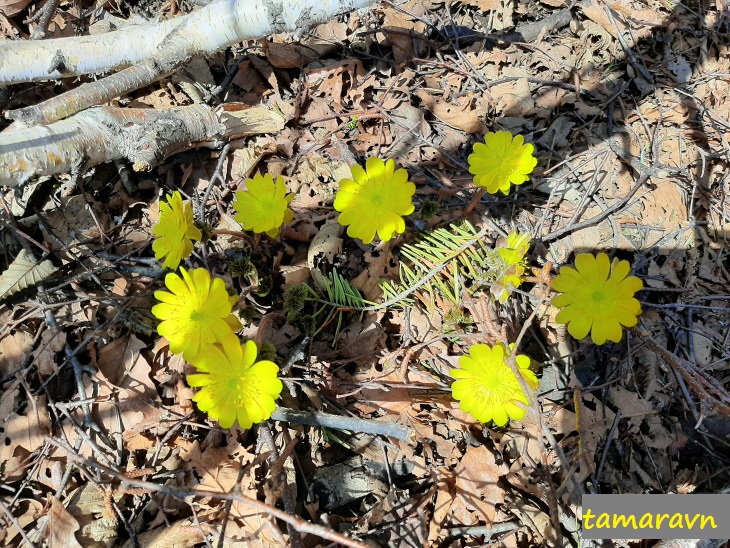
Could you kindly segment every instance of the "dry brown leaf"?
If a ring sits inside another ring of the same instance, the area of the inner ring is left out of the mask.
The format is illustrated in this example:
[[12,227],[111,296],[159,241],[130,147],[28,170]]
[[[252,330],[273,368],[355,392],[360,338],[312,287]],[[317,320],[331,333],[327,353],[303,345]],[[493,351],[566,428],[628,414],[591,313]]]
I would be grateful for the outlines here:
[[58,270],[49,259],[39,261],[30,253],[23,248],[20,251],[0,277],[0,301],[1,301],[29,287],[39,284]]
[[479,111],[474,108],[472,98],[470,94],[459,99],[460,104],[452,104],[446,101],[439,100],[430,95],[426,90],[420,89],[414,94],[421,99],[424,108],[429,111],[441,121],[450,126],[468,133],[484,132],[484,127],[479,118]]
[[70,514],[59,500],[55,497],[51,497],[50,509],[47,517],[49,525],[46,529],[49,546],[61,546],[71,548],[81,548],[81,545],[76,538],[75,534],[80,528],[78,521]]
[[[670,417],[662,418],[651,402],[643,398],[639,394],[617,385],[609,387],[609,396],[616,407],[621,410],[624,418],[629,420],[631,425],[627,432],[637,437],[637,442],[650,448],[662,450],[670,447],[678,441],[675,433],[668,430],[664,423],[665,419],[671,421]],[[656,459],[658,466],[666,465],[667,459]]]
[[32,350],[34,337],[29,333],[15,329],[11,331],[4,337],[0,341],[0,377],[5,377],[19,370],[23,365]]
[[502,0],[461,0],[460,3],[477,8],[483,12],[489,11],[500,10],[502,9]]
[[455,482],[456,480],[454,472],[444,467],[440,467],[434,470],[434,475],[437,479],[438,484],[438,488],[436,500],[434,504],[433,515],[429,525],[429,533],[428,540],[430,544],[435,543],[447,518],[451,511],[451,507],[455,499]]
[[[209,523],[201,522],[197,519],[189,518],[172,523],[168,526],[158,527],[137,536],[137,545],[147,548],[190,548],[204,541],[205,535],[214,533],[216,527]],[[130,540],[124,544],[124,548],[131,548],[133,545]]]
[[113,385],[136,392],[140,396],[147,396],[152,398],[156,397],[156,390],[149,376],[151,369],[149,365],[141,355],[140,351],[146,349],[146,345],[136,335],[132,334],[114,340],[100,347],[97,358],[97,367]]
[[16,449],[21,448],[28,454],[32,454],[45,445],[45,437],[51,435],[51,423],[46,398],[44,394],[36,398],[26,409],[27,414],[12,413],[3,425],[4,431],[4,439],[0,449],[0,462],[9,461],[16,453]]
[[[42,502],[36,499],[20,498],[13,507],[17,525],[19,525],[25,531],[26,526],[37,523],[44,509]],[[20,532],[14,523],[10,523],[7,528],[0,528],[0,542],[4,546],[20,546],[25,543],[14,539],[19,538]]]
[[0,0],[0,13],[8,17],[12,17],[18,14],[30,4],[32,0]]
[[[335,220],[331,220],[322,227],[312,240],[308,251],[307,266],[316,285],[321,289],[327,288],[326,276],[321,271],[320,266],[331,265],[336,257],[342,252],[343,239],[341,237],[345,229]],[[328,270],[329,266],[325,266],[323,270]]]
[[307,207],[311,205],[317,205],[333,201],[336,190],[327,183],[336,182],[344,178],[351,178],[351,172],[349,164],[341,160],[332,160],[315,153],[312,153],[303,158],[298,164],[297,169],[287,181],[290,191],[297,194],[292,204],[294,206]]
[[[262,140],[249,140],[246,147],[235,150],[230,165],[230,172],[232,177],[237,180],[249,178],[261,160],[266,156],[276,152],[276,145],[272,139],[268,138]],[[271,177],[276,177],[273,173]]]
[[393,255],[394,245],[393,241],[382,249],[375,251],[367,251],[364,255],[364,261],[367,266],[362,272],[351,281],[352,285],[361,291],[367,300],[374,301],[383,295],[380,286],[382,281],[392,277],[394,278],[398,276],[398,270],[397,263]]
[[104,491],[99,486],[92,483],[85,483],[70,493],[65,502],[67,510],[77,521],[81,528],[79,537],[85,546],[101,542],[110,545],[117,536],[118,519],[109,506]]
[[[48,212],[46,218],[52,229],[52,234],[47,237],[55,248],[63,248],[74,242],[97,239],[109,228],[110,219],[103,204],[97,201],[88,202],[83,195],[76,195],[67,199],[63,198],[61,207]],[[70,257],[66,260],[75,260]]]
[[[688,209],[683,195],[674,179],[668,178],[650,178],[655,187],[641,199],[644,209],[638,221],[643,227],[652,227],[653,229],[641,246],[649,247],[654,245],[665,236],[676,231],[688,223]],[[687,245],[691,245],[692,240],[688,240]]]
[[239,69],[231,82],[246,92],[251,92],[258,87],[265,88],[261,77],[258,72],[252,69],[250,61],[245,61],[240,64]]
[[58,370],[56,361],[55,354],[62,351],[65,347],[66,341],[66,333],[57,327],[53,327],[43,332],[38,346],[34,352],[34,362],[38,370],[40,376],[45,379]]
[[[607,32],[616,38],[621,31],[629,47],[635,47],[637,42],[642,39],[647,38],[651,35],[655,28],[663,25],[663,19],[668,15],[658,10],[629,8],[621,1],[611,2],[594,2],[590,4],[582,4],[581,8],[584,14],[590,19],[601,26]],[[606,6],[614,12],[615,25],[606,12]]]
[[608,395],[615,406],[620,409],[624,418],[634,418],[633,422],[640,424],[646,415],[654,414],[658,413],[650,402],[642,398],[635,392],[630,391],[623,387],[616,385],[612,385],[609,389]]
[[[151,367],[139,351],[147,347],[133,334],[115,340],[101,347],[96,360],[98,370],[95,381],[96,403],[93,410],[99,424],[103,424],[111,435],[120,435],[124,432],[142,432],[146,430],[157,430],[161,425],[163,411],[157,391],[150,376]],[[76,433],[71,429],[65,429],[69,438],[74,440]]]
[[652,101],[646,100],[639,106],[639,112],[644,118],[646,123],[654,124],[661,118],[663,123],[670,123],[678,125],[684,124],[691,114],[690,110],[687,104],[670,100],[669,98],[665,98],[660,105]]
[[325,97],[328,102],[340,103],[342,99],[345,86],[349,83],[359,82],[363,79],[367,72],[359,60],[347,60],[332,62],[323,67],[309,69],[305,70],[306,80],[312,95],[317,95],[321,97]]
[[335,19],[316,27],[311,31],[312,35],[324,40],[327,40],[339,42],[343,42],[346,40],[348,32],[348,25]]
[[488,525],[493,524],[496,511],[496,505],[503,503],[505,494],[503,488],[498,485],[498,480],[508,472],[507,464],[497,464],[494,453],[483,445],[475,447],[468,444],[463,457],[454,470],[456,478],[456,499],[451,511],[455,513],[454,506],[462,505],[465,509],[476,512],[480,522],[484,522]]
[[356,320],[342,330],[337,344],[340,352],[343,356],[350,358],[362,358],[363,356],[375,360],[381,349],[385,347],[386,336],[385,332],[379,323],[375,314],[371,314],[362,321]]
[[[221,123],[224,127],[224,132],[227,138],[236,138],[267,133],[277,133],[282,130],[288,121],[288,117],[283,114],[280,109],[276,110],[268,107],[250,107],[243,103],[228,103],[217,108],[216,112]],[[275,152],[275,146],[271,151],[273,143],[264,143],[260,151],[262,154]]]
[[[497,98],[494,105],[495,111],[507,117],[517,117],[528,116],[535,113],[535,104],[529,86],[527,77],[494,86],[491,90],[492,97]],[[504,70],[504,76],[516,74],[507,74],[514,71]]]
[[383,10],[384,18],[382,26],[385,37],[383,43],[391,45],[394,59],[397,64],[407,63],[417,56],[423,46],[423,42],[414,37],[423,33],[427,27],[423,21],[417,19],[426,15],[427,4],[419,0],[413,0],[397,8],[387,8]]
[[511,28],[515,25],[513,18],[516,3],[515,0],[502,0],[500,6],[495,10],[490,13],[491,16],[489,20],[491,24],[491,28],[487,30],[499,31]]
[[580,451],[578,458],[580,467],[576,474],[581,482],[596,472],[596,452],[605,440],[616,416],[614,412],[591,394],[584,391],[578,401],[577,415],[578,419],[578,430],[580,438]]
[[[180,457],[188,463],[188,467],[194,469],[201,478],[198,488],[215,492],[230,493],[236,488],[240,488],[240,495],[257,500],[259,484],[257,477],[258,466],[250,466],[257,456],[247,452],[238,443],[235,436],[228,436],[228,446],[220,447],[215,443],[208,444],[206,440],[202,445],[196,442],[180,452]],[[234,502],[231,506],[230,514],[238,524],[234,529],[226,529],[227,542],[246,540],[245,545],[257,548],[272,546],[275,540],[270,537],[268,515],[259,511],[244,503]],[[231,547],[236,544],[223,544]],[[245,472],[241,475],[242,466]]]
[[417,108],[410,104],[405,103],[399,105],[391,114],[396,141],[390,151],[390,156],[401,157],[407,157],[414,152],[421,148],[421,141],[428,138],[432,132],[430,125],[426,122],[423,109]]
[[[396,363],[386,362],[381,371],[369,364],[353,375],[353,382],[369,387],[357,392],[357,402],[353,405],[364,414],[381,413],[386,415],[386,419],[395,421],[412,426],[427,439],[434,438],[431,426],[418,419],[413,418],[420,412],[420,404],[417,395],[413,394],[405,387],[399,387],[404,381],[401,369]],[[415,369],[408,372],[410,382],[424,389],[431,388],[439,392],[443,387],[432,376],[419,369]]]
[[265,42],[265,49],[267,58],[273,67],[285,69],[298,68],[306,65],[317,59],[324,58],[338,49],[337,45],[326,42],[288,43]]

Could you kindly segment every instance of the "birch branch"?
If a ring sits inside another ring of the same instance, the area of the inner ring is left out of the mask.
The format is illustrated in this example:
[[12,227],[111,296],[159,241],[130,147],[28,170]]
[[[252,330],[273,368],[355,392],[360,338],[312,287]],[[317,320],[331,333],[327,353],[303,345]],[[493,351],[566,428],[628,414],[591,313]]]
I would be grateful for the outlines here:
[[168,41],[175,31],[185,36],[188,49],[205,56],[243,40],[258,39],[272,34],[310,28],[328,21],[334,17],[372,4],[374,0],[221,0],[192,13],[155,24],[130,26],[105,34],[52,39],[40,41],[12,41],[0,42],[0,86],[27,82],[62,78],[115,71],[161,54],[169,45]]
[[136,109],[101,107],[89,109],[64,120],[47,125],[0,133],[0,185],[17,186],[36,176],[61,174],[74,170],[82,170],[104,162],[125,159],[132,163],[136,171],[149,170],[170,155],[194,146],[214,145],[216,141],[261,133],[275,133],[283,129],[286,120],[282,116],[262,107],[239,110],[222,107],[216,109],[200,104],[190,106],[159,109]]
[[211,54],[230,45],[244,40],[261,38],[278,32],[302,30],[327,21],[338,15],[370,5],[374,0],[222,0],[190,14],[154,25],[129,26],[106,34],[35,41],[0,42],[0,86],[15,83],[84,75],[123,69],[118,73],[77,88],[38,105],[6,112],[5,116],[28,125],[48,124],[150,84],[173,73],[196,57]]

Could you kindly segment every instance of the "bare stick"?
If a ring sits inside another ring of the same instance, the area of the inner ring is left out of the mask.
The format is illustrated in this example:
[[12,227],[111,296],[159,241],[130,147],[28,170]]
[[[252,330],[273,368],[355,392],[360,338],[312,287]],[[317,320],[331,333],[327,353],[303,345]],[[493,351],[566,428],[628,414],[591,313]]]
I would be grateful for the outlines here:
[[317,411],[309,412],[302,412],[284,408],[277,408],[272,415],[272,419],[293,424],[302,424],[314,426],[320,426],[376,435],[381,435],[405,441],[413,436],[413,431],[402,425],[388,421],[380,421],[360,419],[329,414]]

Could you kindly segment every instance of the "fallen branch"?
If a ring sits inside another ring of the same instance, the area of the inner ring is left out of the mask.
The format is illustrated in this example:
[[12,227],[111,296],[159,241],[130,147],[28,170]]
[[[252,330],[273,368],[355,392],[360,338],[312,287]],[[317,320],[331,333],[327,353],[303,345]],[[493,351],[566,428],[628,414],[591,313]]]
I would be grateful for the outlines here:
[[0,185],[17,186],[36,176],[61,174],[74,170],[81,170],[109,161],[125,159],[132,163],[135,171],[149,170],[170,155],[195,146],[214,145],[222,139],[231,139],[246,135],[279,132],[286,122],[284,117],[265,108],[253,108],[234,110],[236,106],[228,105],[216,109],[200,104],[190,106],[160,109],[130,109],[103,107],[89,109],[64,120],[45,126],[39,126],[0,133]]
[[38,41],[8,41],[0,43],[0,86],[35,81],[63,78],[114,71],[159,55],[171,47],[170,41],[176,34],[185,35],[187,47],[197,50],[202,55],[207,55],[244,40],[257,39],[276,33],[303,30],[328,21],[338,15],[368,6],[373,0],[222,0],[187,15],[152,24],[128,26],[115,31],[97,35],[79,36]]
[[10,41],[0,43],[0,86],[32,81],[81,76],[129,68],[93,83],[89,83],[40,105],[6,112],[6,117],[28,124],[49,123],[147,85],[174,72],[194,58],[212,54],[230,45],[246,40],[262,38],[275,33],[302,31],[327,21],[338,15],[368,6],[374,0],[222,0],[193,13],[156,24],[131,26],[105,34],[34,41]]
[[411,439],[414,435],[414,431],[406,426],[388,421],[381,421],[361,419],[328,414],[319,411],[307,412],[302,412],[284,408],[277,408],[273,413],[271,419],[290,423],[341,429],[356,432],[389,437],[404,441]]

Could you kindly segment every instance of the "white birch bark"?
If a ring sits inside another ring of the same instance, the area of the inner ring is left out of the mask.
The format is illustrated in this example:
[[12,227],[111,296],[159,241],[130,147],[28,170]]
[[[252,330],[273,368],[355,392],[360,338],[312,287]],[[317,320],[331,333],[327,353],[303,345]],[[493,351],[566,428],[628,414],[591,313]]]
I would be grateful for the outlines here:
[[128,27],[105,34],[33,41],[12,41],[0,42],[0,86],[5,85],[114,71],[153,57],[166,49],[166,41],[176,29],[186,37],[188,51],[194,50],[203,55],[213,53],[232,44],[245,40],[261,38],[275,33],[308,28],[327,21],[340,14],[362,8],[372,4],[374,0],[221,0],[195,12],[156,24]]
[[239,110],[214,109],[202,104],[181,107],[156,109],[135,109],[104,107],[91,108],[68,118],[45,126],[37,126],[0,133],[0,185],[17,186],[37,176],[65,173],[75,170],[80,171],[101,163],[121,159],[131,162],[136,171],[148,170],[171,154],[197,146],[212,144],[219,140],[262,133],[275,133],[283,129],[286,121],[282,116],[262,107]]

